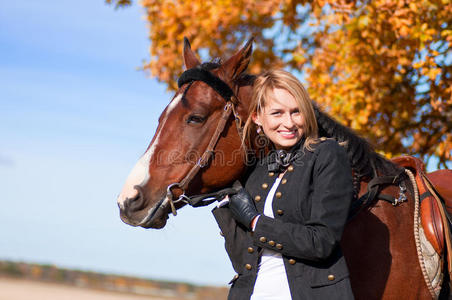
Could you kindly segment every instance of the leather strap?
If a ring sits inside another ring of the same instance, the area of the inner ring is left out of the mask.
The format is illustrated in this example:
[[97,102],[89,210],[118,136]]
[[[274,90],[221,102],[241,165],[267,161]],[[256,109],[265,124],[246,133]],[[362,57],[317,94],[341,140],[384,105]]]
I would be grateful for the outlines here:
[[184,188],[190,182],[200,169],[208,165],[210,159],[214,153],[214,149],[219,139],[220,135],[223,131],[228,120],[231,114],[233,104],[229,101],[225,106],[221,117],[207,147],[203,154],[195,165],[191,169],[188,173],[183,179],[180,183],[180,188]]
[[220,201],[227,195],[232,195],[237,193],[237,190],[233,188],[226,188],[216,192],[205,194],[190,196],[188,200],[187,201],[190,206],[195,207],[199,207],[206,206],[216,201]]
[[397,199],[390,195],[380,193],[381,186],[386,185],[391,185],[399,183],[403,179],[404,169],[402,169],[399,173],[394,176],[385,176],[375,177],[368,182],[367,188],[367,192],[360,197],[356,200],[352,202],[347,220],[348,222],[356,216],[359,212],[372,204],[376,200],[383,200],[388,202],[394,205],[397,205]]
[[429,191],[428,191],[424,192],[424,193],[420,195],[420,201],[421,203],[424,199],[428,197],[433,196]]

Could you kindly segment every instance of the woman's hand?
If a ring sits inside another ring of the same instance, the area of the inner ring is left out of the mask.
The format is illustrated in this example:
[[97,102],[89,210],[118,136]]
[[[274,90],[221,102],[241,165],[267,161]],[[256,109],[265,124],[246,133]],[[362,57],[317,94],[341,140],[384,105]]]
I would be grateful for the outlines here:
[[229,208],[231,211],[233,218],[238,222],[244,225],[247,229],[251,230],[254,226],[257,220],[258,212],[256,208],[253,200],[247,191],[243,188],[235,194],[229,197]]

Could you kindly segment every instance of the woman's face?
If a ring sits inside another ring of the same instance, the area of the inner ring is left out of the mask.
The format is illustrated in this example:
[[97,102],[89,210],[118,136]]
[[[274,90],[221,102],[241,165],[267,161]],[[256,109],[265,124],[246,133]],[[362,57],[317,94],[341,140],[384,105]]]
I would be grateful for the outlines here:
[[297,143],[302,138],[303,132],[304,119],[300,111],[297,103],[294,97],[287,91],[283,89],[275,88],[269,96],[266,104],[262,111],[252,116],[253,120],[257,125],[261,126],[265,134],[274,144],[277,149],[289,149]]

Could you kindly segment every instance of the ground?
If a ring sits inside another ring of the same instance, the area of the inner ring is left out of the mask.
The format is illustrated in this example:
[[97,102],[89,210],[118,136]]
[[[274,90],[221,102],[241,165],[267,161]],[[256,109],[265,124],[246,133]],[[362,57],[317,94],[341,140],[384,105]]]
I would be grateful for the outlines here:
[[114,300],[163,300],[174,299],[172,298],[165,298],[145,296],[131,295],[120,293],[102,291],[84,288],[79,288],[67,285],[19,279],[1,278],[0,276],[0,300],[27,300],[31,299],[44,300]]

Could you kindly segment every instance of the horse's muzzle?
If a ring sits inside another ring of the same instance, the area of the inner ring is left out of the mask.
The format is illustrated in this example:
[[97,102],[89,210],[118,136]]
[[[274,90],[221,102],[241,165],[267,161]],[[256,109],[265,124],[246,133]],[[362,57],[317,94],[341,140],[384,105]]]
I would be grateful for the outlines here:
[[120,211],[120,217],[123,222],[129,225],[134,226],[139,226],[145,228],[154,228],[156,229],[163,228],[166,224],[168,217],[168,215],[171,211],[170,207],[164,203],[164,199],[160,200],[154,205],[149,208],[146,205],[147,201],[145,200],[144,193],[141,192],[141,189],[138,189],[139,193],[133,198],[128,198],[120,205],[118,204]]

